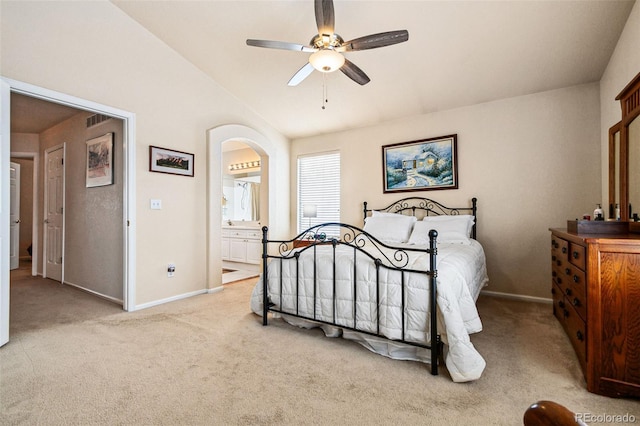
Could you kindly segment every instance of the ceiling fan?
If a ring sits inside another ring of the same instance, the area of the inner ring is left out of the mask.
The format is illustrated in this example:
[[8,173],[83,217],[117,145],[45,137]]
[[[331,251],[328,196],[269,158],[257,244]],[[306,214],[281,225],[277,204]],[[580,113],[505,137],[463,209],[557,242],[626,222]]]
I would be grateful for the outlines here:
[[356,51],[382,47],[400,43],[408,40],[408,30],[391,31],[373,34],[361,37],[345,42],[342,37],[334,32],[334,21],[335,21],[333,0],[315,0],[315,15],[318,32],[311,40],[308,46],[300,44],[286,42],[265,40],[247,39],[246,43],[250,46],[288,50],[312,53],[309,58],[308,63],[295,73],[288,83],[289,86],[296,86],[315,70],[326,73],[339,70],[354,81],[361,85],[367,84],[370,79],[360,68],[344,57],[343,52]]

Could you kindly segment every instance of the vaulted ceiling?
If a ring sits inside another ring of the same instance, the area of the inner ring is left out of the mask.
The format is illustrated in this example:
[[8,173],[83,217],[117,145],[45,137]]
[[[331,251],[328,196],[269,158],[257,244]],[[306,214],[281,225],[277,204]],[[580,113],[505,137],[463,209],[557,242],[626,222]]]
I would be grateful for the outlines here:
[[[307,44],[317,32],[313,1],[145,1],[113,0],[113,3],[263,117],[291,139],[371,125],[379,122],[553,89],[598,81],[601,77],[633,5],[632,1],[375,1],[334,1],[335,31],[347,40],[373,33],[403,29],[409,32],[408,42],[377,49],[346,53],[346,57],[366,72],[372,81],[364,86],[357,85],[340,72],[322,74],[316,71],[298,86],[290,87],[286,83],[308,60],[309,53],[246,46],[246,38],[273,40]],[[328,92],[327,108],[322,110],[323,84]]]
[[[335,31],[347,40],[374,33],[403,29],[409,32],[408,42],[382,48],[346,53],[346,57],[366,73],[372,81],[361,87],[340,72],[322,74],[316,71],[296,87],[288,87],[287,82],[308,60],[309,53],[246,46],[246,38],[273,40],[307,44],[317,32],[313,0],[277,1],[267,0],[247,1],[111,0],[116,6],[242,101],[287,137],[293,139],[366,126],[381,122],[548,90],[598,81],[602,75],[633,5],[634,1],[415,1],[388,0],[356,1],[334,0]],[[322,110],[325,90],[329,101]],[[20,118],[12,113],[12,122]]]

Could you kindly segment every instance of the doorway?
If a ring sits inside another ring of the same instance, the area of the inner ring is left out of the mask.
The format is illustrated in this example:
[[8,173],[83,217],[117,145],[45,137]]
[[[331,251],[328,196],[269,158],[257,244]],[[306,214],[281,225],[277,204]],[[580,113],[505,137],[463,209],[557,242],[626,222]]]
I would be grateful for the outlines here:
[[223,180],[222,148],[224,143],[231,141],[238,141],[244,143],[259,154],[261,170],[260,201],[261,206],[260,215],[260,226],[268,226],[273,235],[289,234],[289,199],[288,195],[289,175],[289,163],[288,155],[278,150],[276,145],[263,135],[255,130],[246,126],[233,124],[213,128],[208,131],[208,190],[207,279],[209,292],[221,291],[222,287],[222,244],[221,239],[223,222],[221,205]]
[[[13,94],[23,95],[92,113],[107,115],[122,121],[122,138],[121,149],[117,154],[122,162],[120,177],[121,181],[122,211],[118,220],[122,223],[122,228],[120,273],[122,285],[122,305],[124,310],[131,311],[136,309],[135,294],[135,221],[135,115],[131,113],[21,82],[3,78],[1,98],[2,105],[1,136],[3,148],[0,157],[0,168],[3,174],[8,176],[10,151],[10,131],[11,116],[9,112],[10,99]],[[0,346],[8,342],[9,318],[9,247],[3,246],[1,251],[2,259],[1,265],[0,296],[0,317],[2,324],[0,331]],[[2,184],[2,207],[9,205],[9,182]],[[9,215],[0,208],[0,219],[4,225],[9,223]],[[9,227],[2,226],[0,233],[0,240],[9,238],[8,231]]]

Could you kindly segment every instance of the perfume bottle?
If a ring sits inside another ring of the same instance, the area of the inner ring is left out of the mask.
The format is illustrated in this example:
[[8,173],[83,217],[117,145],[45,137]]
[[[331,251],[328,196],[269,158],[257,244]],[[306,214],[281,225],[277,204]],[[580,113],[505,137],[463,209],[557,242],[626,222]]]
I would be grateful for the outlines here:
[[597,204],[597,206],[595,210],[594,211],[594,220],[604,220],[604,216],[603,211],[601,207],[601,204]]

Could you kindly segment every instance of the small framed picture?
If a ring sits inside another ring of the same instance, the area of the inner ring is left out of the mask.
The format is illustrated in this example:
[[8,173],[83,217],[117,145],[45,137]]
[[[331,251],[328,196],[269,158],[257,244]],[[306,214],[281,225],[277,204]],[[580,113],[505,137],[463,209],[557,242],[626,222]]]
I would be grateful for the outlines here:
[[181,175],[194,177],[194,154],[187,153],[154,146],[150,146],[150,171],[155,172]]
[[108,134],[86,141],[86,187],[96,187],[110,185],[114,183],[113,178],[113,133],[106,133]]
[[457,152],[457,134],[440,137],[382,146],[383,164],[383,185],[384,193],[445,189],[458,189]]

